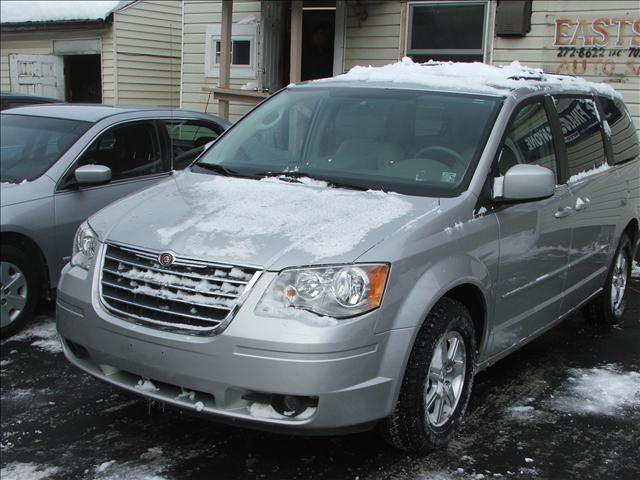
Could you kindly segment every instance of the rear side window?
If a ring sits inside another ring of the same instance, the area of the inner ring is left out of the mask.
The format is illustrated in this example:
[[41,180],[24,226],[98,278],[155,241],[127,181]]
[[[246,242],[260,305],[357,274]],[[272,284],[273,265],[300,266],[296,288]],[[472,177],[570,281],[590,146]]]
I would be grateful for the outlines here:
[[559,117],[567,152],[568,168],[568,175],[572,176],[582,172],[590,170],[605,163],[606,159],[602,134],[596,106],[594,100],[583,98],[555,98],[555,104]]
[[604,115],[604,119],[606,123],[605,128],[610,136],[610,140],[613,152],[613,164],[617,164],[629,160],[636,158],[640,155],[640,149],[638,143],[638,137],[633,122],[629,113],[620,100],[613,100],[609,98],[601,97],[599,99]]
[[510,125],[498,162],[499,175],[503,176],[512,166],[519,164],[534,164],[548,168],[554,172],[557,180],[557,163],[552,132],[544,106],[541,101],[523,106]]

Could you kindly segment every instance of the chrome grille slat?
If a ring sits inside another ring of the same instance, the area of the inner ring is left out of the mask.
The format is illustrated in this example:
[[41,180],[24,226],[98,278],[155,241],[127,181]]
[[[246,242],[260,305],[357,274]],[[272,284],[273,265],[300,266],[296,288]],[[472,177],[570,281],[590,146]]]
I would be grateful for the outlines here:
[[152,298],[159,298],[163,300],[166,300],[183,304],[207,308],[225,310],[231,310],[232,307],[224,306],[225,305],[212,304],[210,305],[196,302],[192,302],[181,299],[172,298],[168,298],[163,296],[155,296],[145,292],[137,292],[132,288],[121,285],[114,284],[103,279],[102,284],[114,288],[124,290],[130,292],[135,295],[141,295],[148,296]]
[[119,272],[113,270],[106,267],[103,268],[103,273],[108,273],[112,275],[117,276],[120,278],[125,278],[130,281],[138,281],[146,283],[149,283],[163,287],[182,290],[200,294],[204,295],[208,295],[233,299],[238,298],[238,294],[234,294],[216,291],[211,291],[199,290],[194,288],[151,280],[140,280],[136,278],[132,278],[123,276],[119,274]]
[[[220,322],[203,317],[194,315],[191,315],[183,313],[171,312],[171,316],[179,316],[195,320],[211,323],[218,325]],[[107,298],[117,302],[126,304],[134,306],[139,306],[134,302],[133,302],[112,296],[107,294],[103,294],[104,298]],[[167,313],[166,311],[155,307],[146,306],[145,309],[153,310],[162,313]]]
[[[156,328],[196,335],[211,334],[230,321],[261,271],[251,267],[214,264],[176,258],[174,264],[163,268],[158,262],[156,252],[144,252],[117,245],[107,244],[103,255],[100,283],[100,296],[105,307],[120,318]],[[231,274],[248,280],[230,279]]]
[[[249,281],[240,280],[211,276],[213,277],[208,277],[195,273],[184,274],[185,277],[200,280],[206,280],[230,283],[235,284],[245,285],[249,283]],[[139,267],[140,265],[124,259],[116,258],[110,256],[106,256],[105,258],[112,261],[127,264],[133,266]],[[165,269],[148,266],[144,266],[146,269],[157,272],[162,273],[170,273]],[[221,268],[216,266],[215,268]]]
[[119,309],[115,307],[110,307],[110,311],[111,310],[123,316],[127,316],[138,319],[143,323],[149,323],[159,325],[166,327],[170,327],[177,330],[190,330],[200,332],[206,331],[208,332],[214,330],[218,327],[218,323],[212,326],[208,327],[203,327],[190,325],[186,324],[182,325],[178,328],[176,328],[176,324],[137,316]]

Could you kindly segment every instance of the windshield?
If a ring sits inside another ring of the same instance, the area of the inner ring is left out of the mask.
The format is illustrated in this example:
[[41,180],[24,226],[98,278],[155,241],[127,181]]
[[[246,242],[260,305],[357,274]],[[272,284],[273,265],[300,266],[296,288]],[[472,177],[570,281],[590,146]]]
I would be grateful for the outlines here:
[[0,119],[0,181],[5,182],[20,182],[24,180],[30,181],[39,177],[90,127],[92,123],[77,121],[44,117],[7,114],[1,114]]
[[284,174],[288,177],[307,176],[337,185],[366,189],[379,189],[415,195],[436,196],[454,196],[464,189],[479,157],[499,107],[499,100],[491,97],[394,89],[368,88],[303,87],[287,89],[276,95],[245,117],[216,143],[196,164],[194,171],[210,170],[219,174],[258,177]]

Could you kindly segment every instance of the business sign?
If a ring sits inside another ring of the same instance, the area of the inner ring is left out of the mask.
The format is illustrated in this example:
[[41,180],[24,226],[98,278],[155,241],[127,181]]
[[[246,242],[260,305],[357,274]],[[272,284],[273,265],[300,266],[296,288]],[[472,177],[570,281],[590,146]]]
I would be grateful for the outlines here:
[[640,76],[640,18],[631,19],[625,18],[602,17],[594,19],[574,18],[556,18],[554,22],[555,29],[553,46],[557,49],[556,54],[561,60],[557,72],[578,75],[631,76]]

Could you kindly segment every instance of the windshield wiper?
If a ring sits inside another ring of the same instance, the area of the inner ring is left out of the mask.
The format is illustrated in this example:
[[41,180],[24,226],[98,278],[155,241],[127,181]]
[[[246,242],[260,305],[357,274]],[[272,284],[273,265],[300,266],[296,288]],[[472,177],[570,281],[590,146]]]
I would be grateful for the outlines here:
[[219,175],[233,177],[252,177],[251,175],[247,175],[225,167],[219,164],[197,163],[193,166],[201,168],[205,170],[213,172]]
[[334,188],[341,188],[365,191],[369,189],[370,187],[359,185],[341,181],[337,181],[308,173],[309,172],[297,171],[292,171],[276,172],[270,171],[272,172],[262,172],[253,174],[257,177],[274,177],[281,181],[289,183],[304,183],[300,178],[308,178],[314,180],[327,182],[328,186]]

